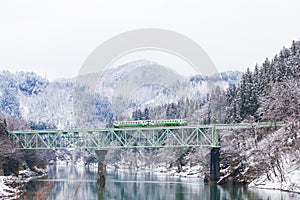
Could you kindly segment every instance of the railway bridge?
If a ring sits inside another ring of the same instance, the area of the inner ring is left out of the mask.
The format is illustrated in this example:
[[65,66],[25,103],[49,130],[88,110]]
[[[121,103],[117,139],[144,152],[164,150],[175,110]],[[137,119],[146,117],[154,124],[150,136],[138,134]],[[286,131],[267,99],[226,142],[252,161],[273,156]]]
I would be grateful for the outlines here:
[[41,130],[13,131],[9,132],[14,148],[21,149],[33,149],[37,150],[54,149],[52,150],[69,148],[74,149],[94,149],[98,157],[99,164],[98,167],[98,181],[105,183],[105,168],[104,161],[107,149],[126,148],[165,148],[188,147],[206,147],[211,149],[210,168],[210,182],[217,182],[220,178],[219,155],[220,146],[219,139],[219,132],[222,130],[247,129],[259,128],[278,127],[283,126],[283,123],[278,122],[276,123],[235,124],[218,124],[206,125],[184,126],[141,127],[133,128],[117,128],[69,130]]

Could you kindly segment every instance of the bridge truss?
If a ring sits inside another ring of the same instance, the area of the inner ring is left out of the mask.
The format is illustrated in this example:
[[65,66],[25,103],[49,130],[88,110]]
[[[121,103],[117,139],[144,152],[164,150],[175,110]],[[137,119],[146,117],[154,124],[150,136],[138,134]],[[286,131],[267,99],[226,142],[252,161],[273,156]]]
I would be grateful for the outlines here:
[[173,147],[219,147],[219,131],[221,130],[258,128],[269,127],[278,127],[284,125],[281,123],[262,123],[260,124],[256,124],[210,125],[190,126],[168,127],[155,127],[139,128],[107,129],[79,130],[41,130],[19,131],[15,131],[9,132],[12,141],[15,148],[22,149],[64,149],[68,148],[83,149],[100,149],[123,148],[150,148]]

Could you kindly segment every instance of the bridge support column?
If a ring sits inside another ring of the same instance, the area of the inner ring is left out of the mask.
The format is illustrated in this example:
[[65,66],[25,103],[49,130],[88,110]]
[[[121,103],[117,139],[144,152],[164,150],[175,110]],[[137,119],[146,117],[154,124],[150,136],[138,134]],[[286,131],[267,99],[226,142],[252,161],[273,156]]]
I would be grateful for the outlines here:
[[95,150],[96,156],[97,154],[98,162],[98,174],[97,181],[98,185],[100,188],[104,188],[105,186],[105,176],[106,168],[105,161],[105,157],[107,153],[107,150]]
[[220,152],[219,154],[220,148],[214,147],[211,149],[210,158],[210,171],[209,182],[212,183],[217,183],[218,180],[219,182],[220,176],[220,167],[219,158]]

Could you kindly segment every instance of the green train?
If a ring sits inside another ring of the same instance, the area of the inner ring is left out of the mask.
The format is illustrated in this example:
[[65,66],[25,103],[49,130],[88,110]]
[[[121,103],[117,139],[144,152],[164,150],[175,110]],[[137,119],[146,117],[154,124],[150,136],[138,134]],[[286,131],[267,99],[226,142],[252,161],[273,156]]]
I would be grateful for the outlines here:
[[167,120],[146,120],[128,121],[115,121],[113,124],[113,126],[116,128],[129,127],[137,127],[162,126],[182,126],[187,125],[187,121],[182,119],[171,119]]

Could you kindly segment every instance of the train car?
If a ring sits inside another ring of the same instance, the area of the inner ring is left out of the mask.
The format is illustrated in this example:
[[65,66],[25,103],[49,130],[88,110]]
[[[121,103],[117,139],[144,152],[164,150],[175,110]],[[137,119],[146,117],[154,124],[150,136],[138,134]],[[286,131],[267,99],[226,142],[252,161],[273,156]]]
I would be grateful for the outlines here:
[[112,125],[116,128],[129,127],[140,127],[157,126],[180,126],[187,125],[187,121],[186,121],[182,119],[170,119],[166,120],[145,120],[127,121],[115,121]]

